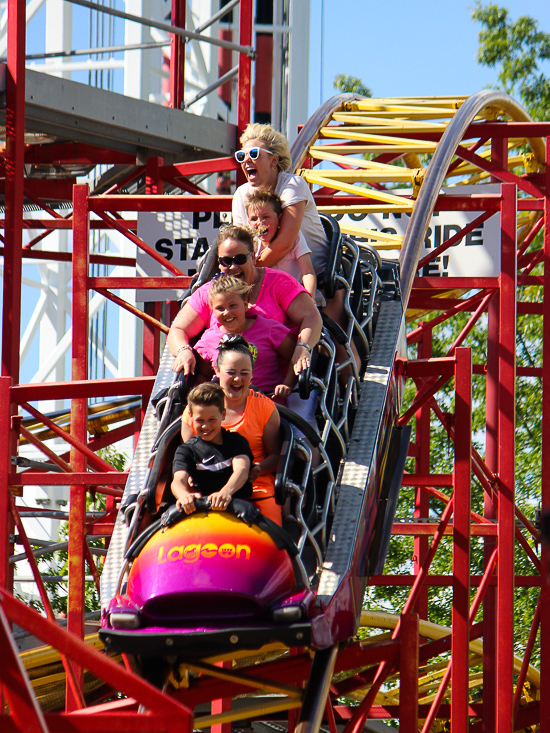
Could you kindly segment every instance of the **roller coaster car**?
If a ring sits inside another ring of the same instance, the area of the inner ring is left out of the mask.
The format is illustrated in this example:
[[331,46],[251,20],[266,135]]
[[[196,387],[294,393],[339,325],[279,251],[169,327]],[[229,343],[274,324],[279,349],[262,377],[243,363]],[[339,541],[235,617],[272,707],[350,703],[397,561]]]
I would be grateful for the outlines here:
[[[236,647],[254,649],[276,640],[288,646],[309,646],[312,620],[321,613],[315,592],[323,564],[331,522],[336,503],[336,488],[348,445],[359,393],[360,377],[370,352],[375,311],[381,288],[377,262],[361,262],[355,242],[341,238],[335,221],[323,221],[331,246],[327,293],[344,287],[349,321],[347,331],[326,318],[320,342],[313,353],[311,369],[299,376],[299,392],[306,399],[314,388],[318,397],[317,423],[314,427],[288,409],[280,408],[283,447],[275,482],[275,499],[287,511],[283,529],[268,519],[249,502],[233,499],[227,512],[212,512],[204,500],[197,501],[197,511],[189,516],[177,511],[170,491],[172,459],[180,439],[180,419],[186,400],[185,384],[177,380],[157,402],[159,428],[152,452],[148,480],[139,495],[126,498],[121,509],[130,519],[129,539],[118,590],[103,616],[100,634],[109,650],[128,653],[147,659],[166,657],[180,659],[224,653]],[[335,341],[345,345],[349,357],[344,366],[353,362],[350,347],[353,338],[362,362],[344,384],[335,357]]]
[[[125,589],[114,597],[103,620],[102,637],[109,648],[146,657],[182,653],[189,656],[219,653],[235,647],[257,648],[270,641],[280,641],[288,645],[307,644],[309,640],[309,620],[315,613],[314,596],[299,548],[289,533],[267,518],[250,502],[234,499],[226,512],[213,512],[206,500],[196,500],[197,511],[189,516],[179,512],[173,504],[170,489],[172,459],[180,439],[180,420],[184,405],[184,385],[175,383],[160,421],[166,425],[157,441],[146,489],[134,512],[132,541],[125,555],[127,564],[131,564]],[[282,428],[284,443],[277,485],[277,500],[282,504],[286,499],[286,484],[295,470],[294,435],[287,420],[293,421],[317,442],[320,438],[309,425],[283,408],[287,415]],[[315,513],[314,501],[309,497],[299,503],[297,524],[303,521],[304,512],[310,519]],[[312,478],[305,482],[312,489]]]

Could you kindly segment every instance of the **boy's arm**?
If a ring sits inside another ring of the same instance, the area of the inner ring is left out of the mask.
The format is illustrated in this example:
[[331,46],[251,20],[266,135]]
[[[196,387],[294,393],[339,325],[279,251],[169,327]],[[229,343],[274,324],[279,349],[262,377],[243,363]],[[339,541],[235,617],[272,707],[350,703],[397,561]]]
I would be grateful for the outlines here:
[[317,287],[317,279],[313,267],[311,258],[309,254],[304,254],[298,258],[298,263],[302,277],[302,282],[304,287],[315,301]]
[[242,454],[234,457],[232,460],[233,473],[225,485],[219,491],[208,496],[213,510],[225,510],[232,497],[239,489],[243,487],[248,478],[250,467],[250,460],[248,456]]
[[189,483],[190,474],[184,470],[177,470],[174,474],[171,486],[172,493],[176,499],[176,505],[179,511],[183,511],[187,514],[192,513],[195,509],[194,499],[202,497],[200,493],[193,492]]

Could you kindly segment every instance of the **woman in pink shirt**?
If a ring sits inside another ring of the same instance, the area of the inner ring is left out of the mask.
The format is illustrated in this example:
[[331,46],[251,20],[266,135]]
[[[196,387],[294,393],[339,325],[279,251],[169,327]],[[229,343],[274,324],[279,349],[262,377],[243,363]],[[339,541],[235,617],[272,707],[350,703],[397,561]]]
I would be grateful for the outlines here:
[[[319,312],[309,294],[296,280],[286,273],[265,268],[256,268],[254,261],[254,245],[252,231],[232,224],[221,229],[217,241],[219,266],[223,274],[233,275],[251,286],[249,315],[260,315],[278,321],[290,329],[292,338],[296,337],[297,343],[290,360],[296,375],[309,366],[311,351],[320,337],[322,322]],[[173,368],[176,372],[182,371],[186,374],[194,373],[196,361],[189,342],[203,330],[215,324],[217,320],[213,313],[209,300],[209,293],[212,283],[208,282],[192,294],[178,314],[171,327],[167,339],[170,350],[175,357]]]

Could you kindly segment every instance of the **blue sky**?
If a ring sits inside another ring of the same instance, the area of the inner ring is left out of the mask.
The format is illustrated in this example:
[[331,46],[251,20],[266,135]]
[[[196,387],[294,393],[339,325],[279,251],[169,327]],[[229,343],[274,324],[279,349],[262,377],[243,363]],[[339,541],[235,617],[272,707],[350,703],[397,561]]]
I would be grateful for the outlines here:
[[[477,64],[476,55],[480,25],[471,19],[474,2],[467,0],[389,0],[385,2],[369,0],[311,0],[310,37],[309,106],[310,113],[335,93],[333,85],[334,75],[341,73],[359,77],[372,91],[374,97],[471,94],[497,82],[497,71]],[[550,33],[550,3],[545,0],[504,0],[494,3],[507,8],[513,21],[522,15],[529,15],[539,21],[539,30]],[[550,62],[543,69],[550,75]]]

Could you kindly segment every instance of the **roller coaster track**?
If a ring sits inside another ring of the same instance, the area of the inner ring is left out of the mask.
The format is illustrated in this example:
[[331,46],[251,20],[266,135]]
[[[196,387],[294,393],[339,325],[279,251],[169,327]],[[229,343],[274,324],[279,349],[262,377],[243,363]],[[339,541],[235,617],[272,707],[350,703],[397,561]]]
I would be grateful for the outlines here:
[[[541,676],[530,663],[539,624],[550,624],[537,551],[539,532],[514,504],[514,384],[517,287],[541,287],[543,279],[532,273],[545,255],[539,241],[548,208],[545,139],[550,133],[549,123],[534,123],[511,98],[491,90],[468,97],[366,99],[342,94],[326,103],[306,124],[292,149],[293,167],[313,186],[320,211],[334,214],[393,213],[411,216],[403,237],[342,222],[341,231],[384,252],[400,249],[400,310],[389,343],[379,321],[374,342],[384,334],[392,362],[384,366],[388,375],[405,373],[417,387],[396,424],[403,425],[416,417],[416,439],[410,451],[416,467],[404,476],[404,485],[416,488],[416,505],[404,522],[392,524],[394,534],[414,537],[414,559],[408,561],[409,573],[397,576],[371,575],[369,586],[400,585],[411,589],[398,614],[384,614],[361,608],[363,576],[348,573],[358,548],[342,559],[337,534],[350,522],[350,502],[339,500],[319,592],[328,604],[346,579],[354,604],[354,623],[327,627],[325,645],[319,644],[312,660],[309,649],[289,652],[280,645],[181,665],[173,674],[163,697],[183,722],[185,705],[195,710],[194,728],[215,727],[216,733],[225,733],[245,720],[316,732],[324,721],[331,732],[359,733],[371,718],[399,719],[402,730],[440,731],[450,722],[454,730],[506,732],[544,724],[547,703],[539,694]],[[503,245],[500,277],[418,277],[417,270],[455,244],[454,238],[422,258],[423,242],[434,210],[477,211],[479,223],[500,212]],[[365,487],[378,434],[390,427],[382,418],[385,395],[371,400],[368,385],[383,382],[372,358],[365,379],[351,446],[343,472],[340,500]],[[475,373],[487,375],[487,451],[483,457],[472,444],[471,353],[462,345],[487,312],[491,326],[487,360]],[[515,583],[540,589],[540,599],[521,657],[514,657],[513,617],[514,543],[528,569]],[[440,422],[453,449],[449,473],[430,476],[430,419]],[[429,624],[428,588],[454,583],[451,626]],[[470,314],[447,354],[431,359],[431,338],[437,325],[449,323],[458,313]],[[418,359],[395,359],[405,309],[415,324],[408,337],[410,347],[418,343]],[[430,565],[451,534],[454,576],[430,576]],[[472,509],[471,471],[485,503],[483,513]],[[484,561],[475,568],[469,552],[471,541],[483,541]],[[454,378],[454,403],[438,402],[439,391]],[[547,378],[537,365],[516,374],[541,377],[544,391]],[[500,192],[487,194],[482,185],[490,181],[502,184]],[[159,376],[162,387],[167,378],[169,357],[165,355]],[[356,501],[361,521],[368,519],[362,497]],[[479,193],[462,195],[464,184],[479,186]],[[378,416],[376,436],[367,434],[375,412]],[[9,602],[4,613],[15,616],[19,605]],[[541,314],[544,309],[524,306],[520,312]],[[439,314],[422,324],[416,320],[435,311]],[[161,717],[161,707],[151,698],[151,708]],[[72,646],[63,650],[69,657],[76,654]],[[145,691],[131,688],[136,700]]]

